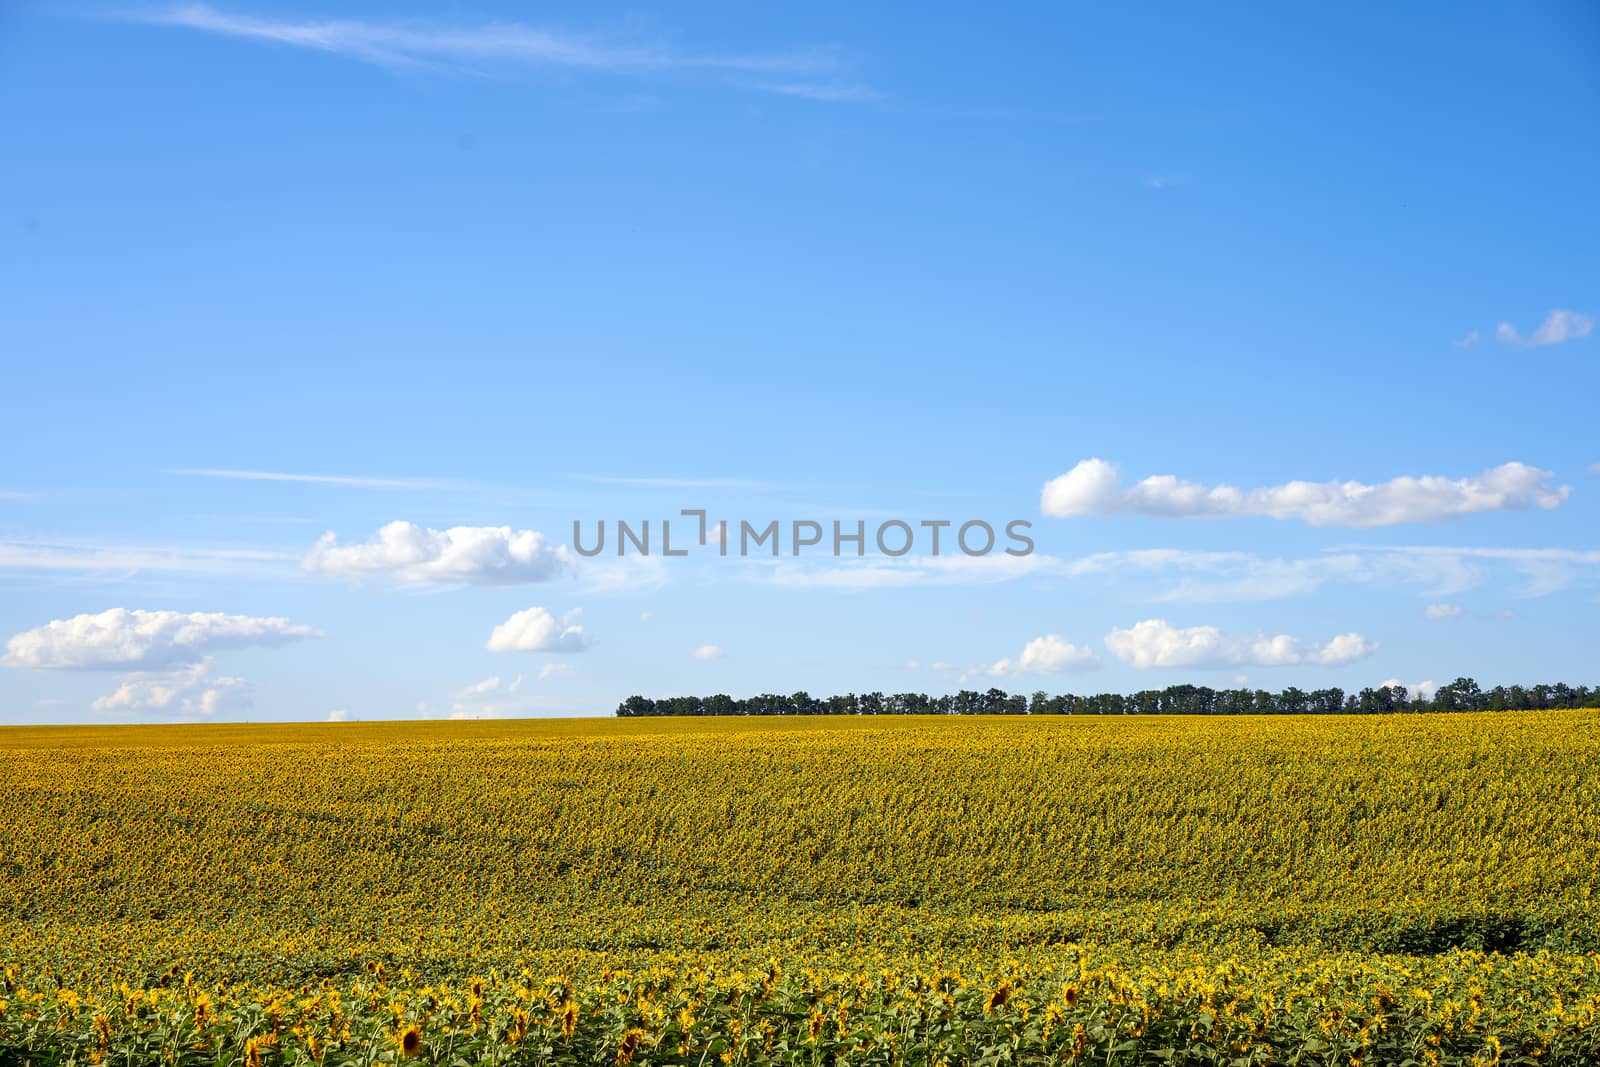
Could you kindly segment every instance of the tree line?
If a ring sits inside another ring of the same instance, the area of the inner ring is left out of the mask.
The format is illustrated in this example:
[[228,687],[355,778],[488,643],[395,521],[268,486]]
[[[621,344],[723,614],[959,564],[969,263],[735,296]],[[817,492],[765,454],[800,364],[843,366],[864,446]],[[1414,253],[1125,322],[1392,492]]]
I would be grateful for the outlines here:
[[1205,686],[1177,685],[1128,694],[1106,693],[1087,695],[1007,692],[997,688],[940,695],[876,692],[815,697],[803,691],[788,695],[764,694],[741,699],[724,694],[653,699],[635,694],[619,703],[617,717],[760,715],[1050,714],[1081,715],[1176,714],[1204,715],[1427,712],[1567,709],[1600,706],[1600,687],[1553,684],[1499,686],[1485,690],[1473,679],[1463,677],[1437,688],[1431,697],[1410,694],[1405,686],[1368,687],[1351,694],[1337,687],[1306,691],[1292,686],[1277,692],[1247,688],[1216,690]]

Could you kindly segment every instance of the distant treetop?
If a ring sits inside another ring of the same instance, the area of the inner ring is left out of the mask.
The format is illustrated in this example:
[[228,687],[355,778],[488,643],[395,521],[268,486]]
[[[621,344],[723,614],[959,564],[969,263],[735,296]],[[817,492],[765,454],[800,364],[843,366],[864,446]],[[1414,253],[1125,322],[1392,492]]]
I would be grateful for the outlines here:
[[1570,686],[1565,683],[1503,686],[1484,691],[1473,679],[1463,677],[1440,687],[1428,698],[1410,696],[1405,686],[1370,687],[1349,695],[1339,687],[1306,691],[1291,686],[1278,692],[1245,688],[1220,690],[1185,684],[1127,694],[1012,694],[997,688],[934,696],[922,693],[852,693],[822,698],[801,691],[790,695],[766,694],[740,699],[724,694],[653,699],[635,694],[617,706],[618,717],[749,715],[1061,714],[1070,715],[1191,714],[1199,715],[1380,713],[1568,709],[1600,705],[1600,687]]

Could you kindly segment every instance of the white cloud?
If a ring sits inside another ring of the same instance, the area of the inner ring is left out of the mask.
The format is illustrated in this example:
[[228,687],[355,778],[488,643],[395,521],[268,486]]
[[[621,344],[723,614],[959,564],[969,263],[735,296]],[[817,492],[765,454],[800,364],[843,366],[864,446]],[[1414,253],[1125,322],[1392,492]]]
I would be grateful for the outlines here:
[[1156,548],[1096,553],[1068,560],[1040,554],[1023,557],[923,557],[845,559],[814,567],[800,562],[745,561],[762,569],[770,583],[781,587],[860,590],[949,585],[979,585],[1026,579],[1081,579],[1102,577],[1118,581],[1176,575],[1165,587],[1131,593],[1133,599],[1154,603],[1210,603],[1267,600],[1308,594],[1332,582],[1418,586],[1418,591],[1434,597],[1454,596],[1483,584],[1498,566],[1521,573],[1529,580],[1519,595],[1534,596],[1551,592],[1584,575],[1600,573],[1600,550],[1459,548],[1423,546],[1345,545],[1309,558],[1270,558],[1246,552]]
[[1313,526],[1337,525],[1363,527],[1433,521],[1476,512],[1558,507],[1569,495],[1570,487],[1551,485],[1553,473],[1513,461],[1488,470],[1478,477],[1454,479],[1436,476],[1400,477],[1381,484],[1294,481],[1282,485],[1245,490],[1226,485],[1209,486],[1166,475],[1150,476],[1128,488],[1120,486],[1116,466],[1101,459],[1087,459],[1045,485],[1040,496],[1042,513],[1055,517],[1127,514],[1182,518],[1254,516],[1299,520]]
[[1149,598],[1157,602],[1180,602],[1200,603],[1273,599],[1312,592],[1330,580],[1361,581],[1373,577],[1374,566],[1359,556],[1348,552],[1304,559],[1271,559],[1234,551],[1197,551],[1174,549],[1150,549],[1099,553],[1074,560],[1065,566],[1065,573],[1078,577],[1099,574],[1157,574],[1170,571],[1187,572],[1178,584]]
[[1424,611],[1424,616],[1430,620],[1443,620],[1459,618],[1465,614],[1465,609],[1459,605],[1448,603],[1440,602],[1427,605]]
[[500,676],[492,676],[458,690],[453,699],[449,714],[451,719],[492,718],[524,713],[526,709],[515,699],[523,685],[523,676],[519,675],[510,682],[503,682]]
[[1404,688],[1407,692],[1407,699],[1431,700],[1438,688],[1438,684],[1430,680],[1419,681],[1413,685],[1407,685],[1396,678],[1391,678],[1381,683],[1377,688]]
[[785,562],[770,566],[770,583],[783,588],[802,589],[861,590],[936,585],[978,585],[1004,582],[1026,577],[1065,573],[1061,560],[1045,555],[1009,556],[1001,550],[995,554],[971,557],[963,555],[843,558],[822,566]]
[[456,693],[457,700],[473,700],[490,694],[501,693],[514,693],[520,688],[524,678],[519,674],[512,682],[503,685],[500,676],[491,676],[477,683],[464,687]]
[[707,644],[695,648],[692,654],[694,659],[705,661],[717,660],[723,658],[724,652],[721,647],[713,644]]
[[347,709],[340,708],[336,709],[332,709],[328,712],[326,721],[333,723],[350,721],[350,714]]
[[1358,633],[1342,634],[1322,644],[1306,643],[1287,635],[1227,635],[1214,626],[1176,627],[1161,619],[1143,620],[1129,629],[1113,629],[1105,638],[1106,647],[1121,660],[1140,670],[1161,667],[1217,668],[1240,666],[1278,666],[1302,664],[1341,665],[1363,658],[1376,651],[1376,645]]
[[547,663],[541,667],[537,675],[537,680],[542,681],[557,678],[570,676],[577,672],[569,663]]
[[172,475],[236,480],[282,482],[322,485],[349,488],[424,490],[451,490],[472,488],[464,483],[429,481],[412,479],[340,475],[333,475],[208,468],[180,468],[166,471]]
[[582,652],[589,643],[582,626],[571,623],[572,615],[559,620],[544,607],[530,607],[511,616],[503,623],[494,628],[487,643],[488,650],[497,652],[528,651],[559,653]]
[[214,613],[132,610],[117,607],[97,614],[83,614],[15,635],[6,643],[6,654],[0,660],[5,666],[41,669],[156,669],[199,662],[208,654],[218,650],[256,646],[277,647],[302,638],[322,636],[318,630],[283,619]]
[[93,701],[91,709],[101,712],[127,711],[144,712],[165,712],[186,717],[213,716],[221,712],[236,712],[249,707],[251,701],[243,678],[211,675],[212,662],[209,658],[188,666],[169,671],[128,673],[120,679],[118,689],[111,694]]
[[232,574],[277,569],[293,563],[295,556],[283,552],[251,549],[221,549],[185,546],[141,546],[91,545],[31,542],[0,542],[0,569],[28,571],[67,571],[108,575],[127,575],[143,572],[206,574]]
[[1002,659],[991,666],[988,673],[998,676],[1041,673],[1057,673],[1088,670],[1099,666],[1099,659],[1090,648],[1073,644],[1058,634],[1047,634],[1028,641],[1017,659]]
[[586,559],[575,563],[579,577],[579,591],[584,593],[611,594],[643,591],[660,587],[667,581],[667,567],[662,556],[629,555],[621,558]]
[[737,479],[717,478],[653,477],[601,475],[577,475],[581,480],[601,484],[646,488],[725,489],[759,490],[776,488],[773,483]]
[[642,622],[649,622],[652,618],[651,612],[647,611],[642,611],[639,615],[639,620]]
[[142,21],[321,52],[390,67],[425,69],[441,65],[476,71],[489,64],[638,77],[684,72],[707,72],[730,76],[809,75],[805,81],[735,82],[751,89],[830,100],[864,99],[868,89],[836,79],[838,59],[831,51],[767,54],[717,54],[689,52],[649,43],[623,43],[506,21],[467,26],[353,19],[300,20],[221,11],[197,2],[138,17]]
[[363,544],[339,545],[333,532],[324,534],[301,561],[307,571],[341,578],[385,577],[412,583],[503,585],[548,581],[569,572],[574,564],[565,546],[551,546],[539,531],[515,530],[508,526],[484,527],[457,526],[444,530],[428,529],[407,521],[393,521],[382,527],[373,538]]
[[1436,579],[1433,595],[1446,596],[1465,591],[1480,583],[1484,577],[1483,564],[1502,564],[1522,575],[1527,581],[1515,594],[1525,597],[1539,597],[1564,589],[1581,575],[1593,576],[1600,567],[1600,550],[1578,550],[1559,548],[1500,548],[1441,546],[1350,546],[1350,551],[1374,554],[1393,570]]
[[866,86],[855,83],[795,82],[779,82],[759,81],[750,83],[750,87],[769,93],[825,102],[865,102],[879,100],[879,94]]
[[1523,336],[1508,322],[1501,322],[1496,329],[1496,337],[1503,343],[1525,347],[1534,347],[1560,343],[1585,338],[1592,332],[1595,324],[1595,316],[1564,309],[1556,309],[1551,311],[1540,325],[1529,335]]
[[1358,633],[1351,632],[1336,636],[1321,646],[1308,649],[1302,654],[1303,661],[1332,666],[1346,664],[1368,657],[1376,651],[1377,644]]
[[1481,339],[1481,333],[1475,329],[1471,329],[1462,337],[1454,342],[1455,347],[1467,347],[1477,344]]

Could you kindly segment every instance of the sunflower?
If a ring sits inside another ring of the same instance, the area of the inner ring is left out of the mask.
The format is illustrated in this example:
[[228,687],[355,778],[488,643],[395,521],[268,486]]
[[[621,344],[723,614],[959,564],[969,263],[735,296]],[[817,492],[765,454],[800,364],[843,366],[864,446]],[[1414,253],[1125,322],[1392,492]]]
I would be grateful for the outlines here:
[[1008,981],[1002,981],[989,996],[984,1005],[984,1014],[991,1015],[1003,1008],[1010,998],[1012,991],[1012,984]]
[[637,1028],[630,1028],[624,1032],[619,1043],[616,1059],[617,1067],[624,1067],[632,1061],[638,1049],[639,1043],[646,1035],[644,1030]]
[[413,1024],[397,1034],[396,1042],[402,1056],[407,1057],[415,1056],[420,1052],[422,1044],[422,1033],[419,1025]]
[[251,1038],[246,1041],[243,1052],[243,1057],[246,1067],[262,1067],[262,1050],[270,1048],[276,1044],[276,1037],[272,1033]]
[[561,1009],[561,1025],[562,1033],[565,1038],[571,1038],[575,1031],[579,1013],[578,1005],[575,1001],[568,999]]

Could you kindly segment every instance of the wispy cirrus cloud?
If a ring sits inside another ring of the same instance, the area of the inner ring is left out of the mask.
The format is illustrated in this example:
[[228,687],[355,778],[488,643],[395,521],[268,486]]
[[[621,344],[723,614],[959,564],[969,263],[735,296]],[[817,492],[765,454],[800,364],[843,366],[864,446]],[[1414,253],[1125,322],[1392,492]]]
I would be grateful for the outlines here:
[[469,23],[351,18],[301,18],[221,9],[200,2],[127,15],[133,21],[321,52],[392,68],[479,70],[487,66],[520,67],[638,78],[676,74],[715,75],[728,84],[750,90],[834,102],[870,100],[877,95],[863,85],[842,79],[839,50],[827,48],[766,52],[707,52],[680,48],[654,41],[632,40],[510,21]]
[[1242,551],[1206,551],[1172,548],[1137,549],[1096,553],[1068,559],[1042,554],[1019,557],[869,557],[831,560],[825,564],[749,561],[761,568],[766,582],[783,588],[861,591],[948,585],[982,585],[1023,580],[1106,580],[1121,589],[1129,602],[1198,604],[1262,601],[1309,595],[1334,584],[1376,584],[1388,587],[1412,587],[1420,596],[1447,597],[1474,589],[1508,573],[1524,579],[1511,593],[1521,597],[1545,596],[1580,582],[1600,580],[1600,549],[1379,545],[1339,545],[1320,555],[1304,557],[1270,557]]
[[1414,586],[1418,592],[1435,598],[1455,595],[1479,587],[1507,570],[1525,580],[1513,595],[1528,597],[1546,596],[1580,581],[1600,579],[1600,551],[1562,548],[1495,548],[1466,546],[1342,545],[1322,555],[1298,558],[1264,557],[1245,552],[1156,549],[1098,553],[1065,563],[1061,572],[1077,577],[1104,575],[1115,578],[1173,576],[1171,585],[1144,598],[1150,602],[1213,603],[1267,600],[1310,594],[1332,583],[1373,583],[1389,586]]
[[764,92],[825,102],[870,102],[880,99],[880,94],[866,86],[854,83],[834,84],[822,82],[752,82],[750,87]]
[[1350,551],[1372,555],[1387,565],[1409,568],[1418,573],[1447,579],[1432,590],[1437,595],[1449,595],[1469,589],[1482,582],[1489,564],[1509,568],[1524,579],[1524,585],[1514,593],[1522,597],[1539,597],[1563,590],[1585,576],[1592,580],[1600,576],[1600,550],[1556,548],[1513,548],[1458,546],[1393,546],[1349,546]]
[[218,548],[172,545],[91,545],[67,543],[0,542],[0,569],[30,572],[73,572],[79,574],[134,574],[146,572],[231,575],[249,572],[268,573],[275,569],[281,571],[299,557],[294,554],[273,550],[242,548]]
[[1013,556],[1001,554],[988,556],[930,555],[896,557],[874,556],[835,559],[824,565],[782,562],[749,561],[767,570],[766,580],[775,586],[794,589],[863,590],[938,585],[980,585],[1011,581],[1031,576],[1070,575],[1071,567],[1058,558],[1039,554]]
[[350,488],[409,490],[462,490],[476,488],[468,483],[399,478],[280,472],[232,469],[202,468],[178,468],[169,470],[164,473],[182,476],[234,480],[298,483]]
[[1521,347],[1535,347],[1562,343],[1585,338],[1591,334],[1596,323],[1595,316],[1566,309],[1553,309],[1532,333],[1523,335],[1507,321],[1501,321],[1496,330],[1496,339],[1503,343]]
[[721,478],[626,476],[606,475],[576,475],[580,480],[597,484],[645,488],[728,489],[761,490],[776,488],[772,483],[753,480]]

